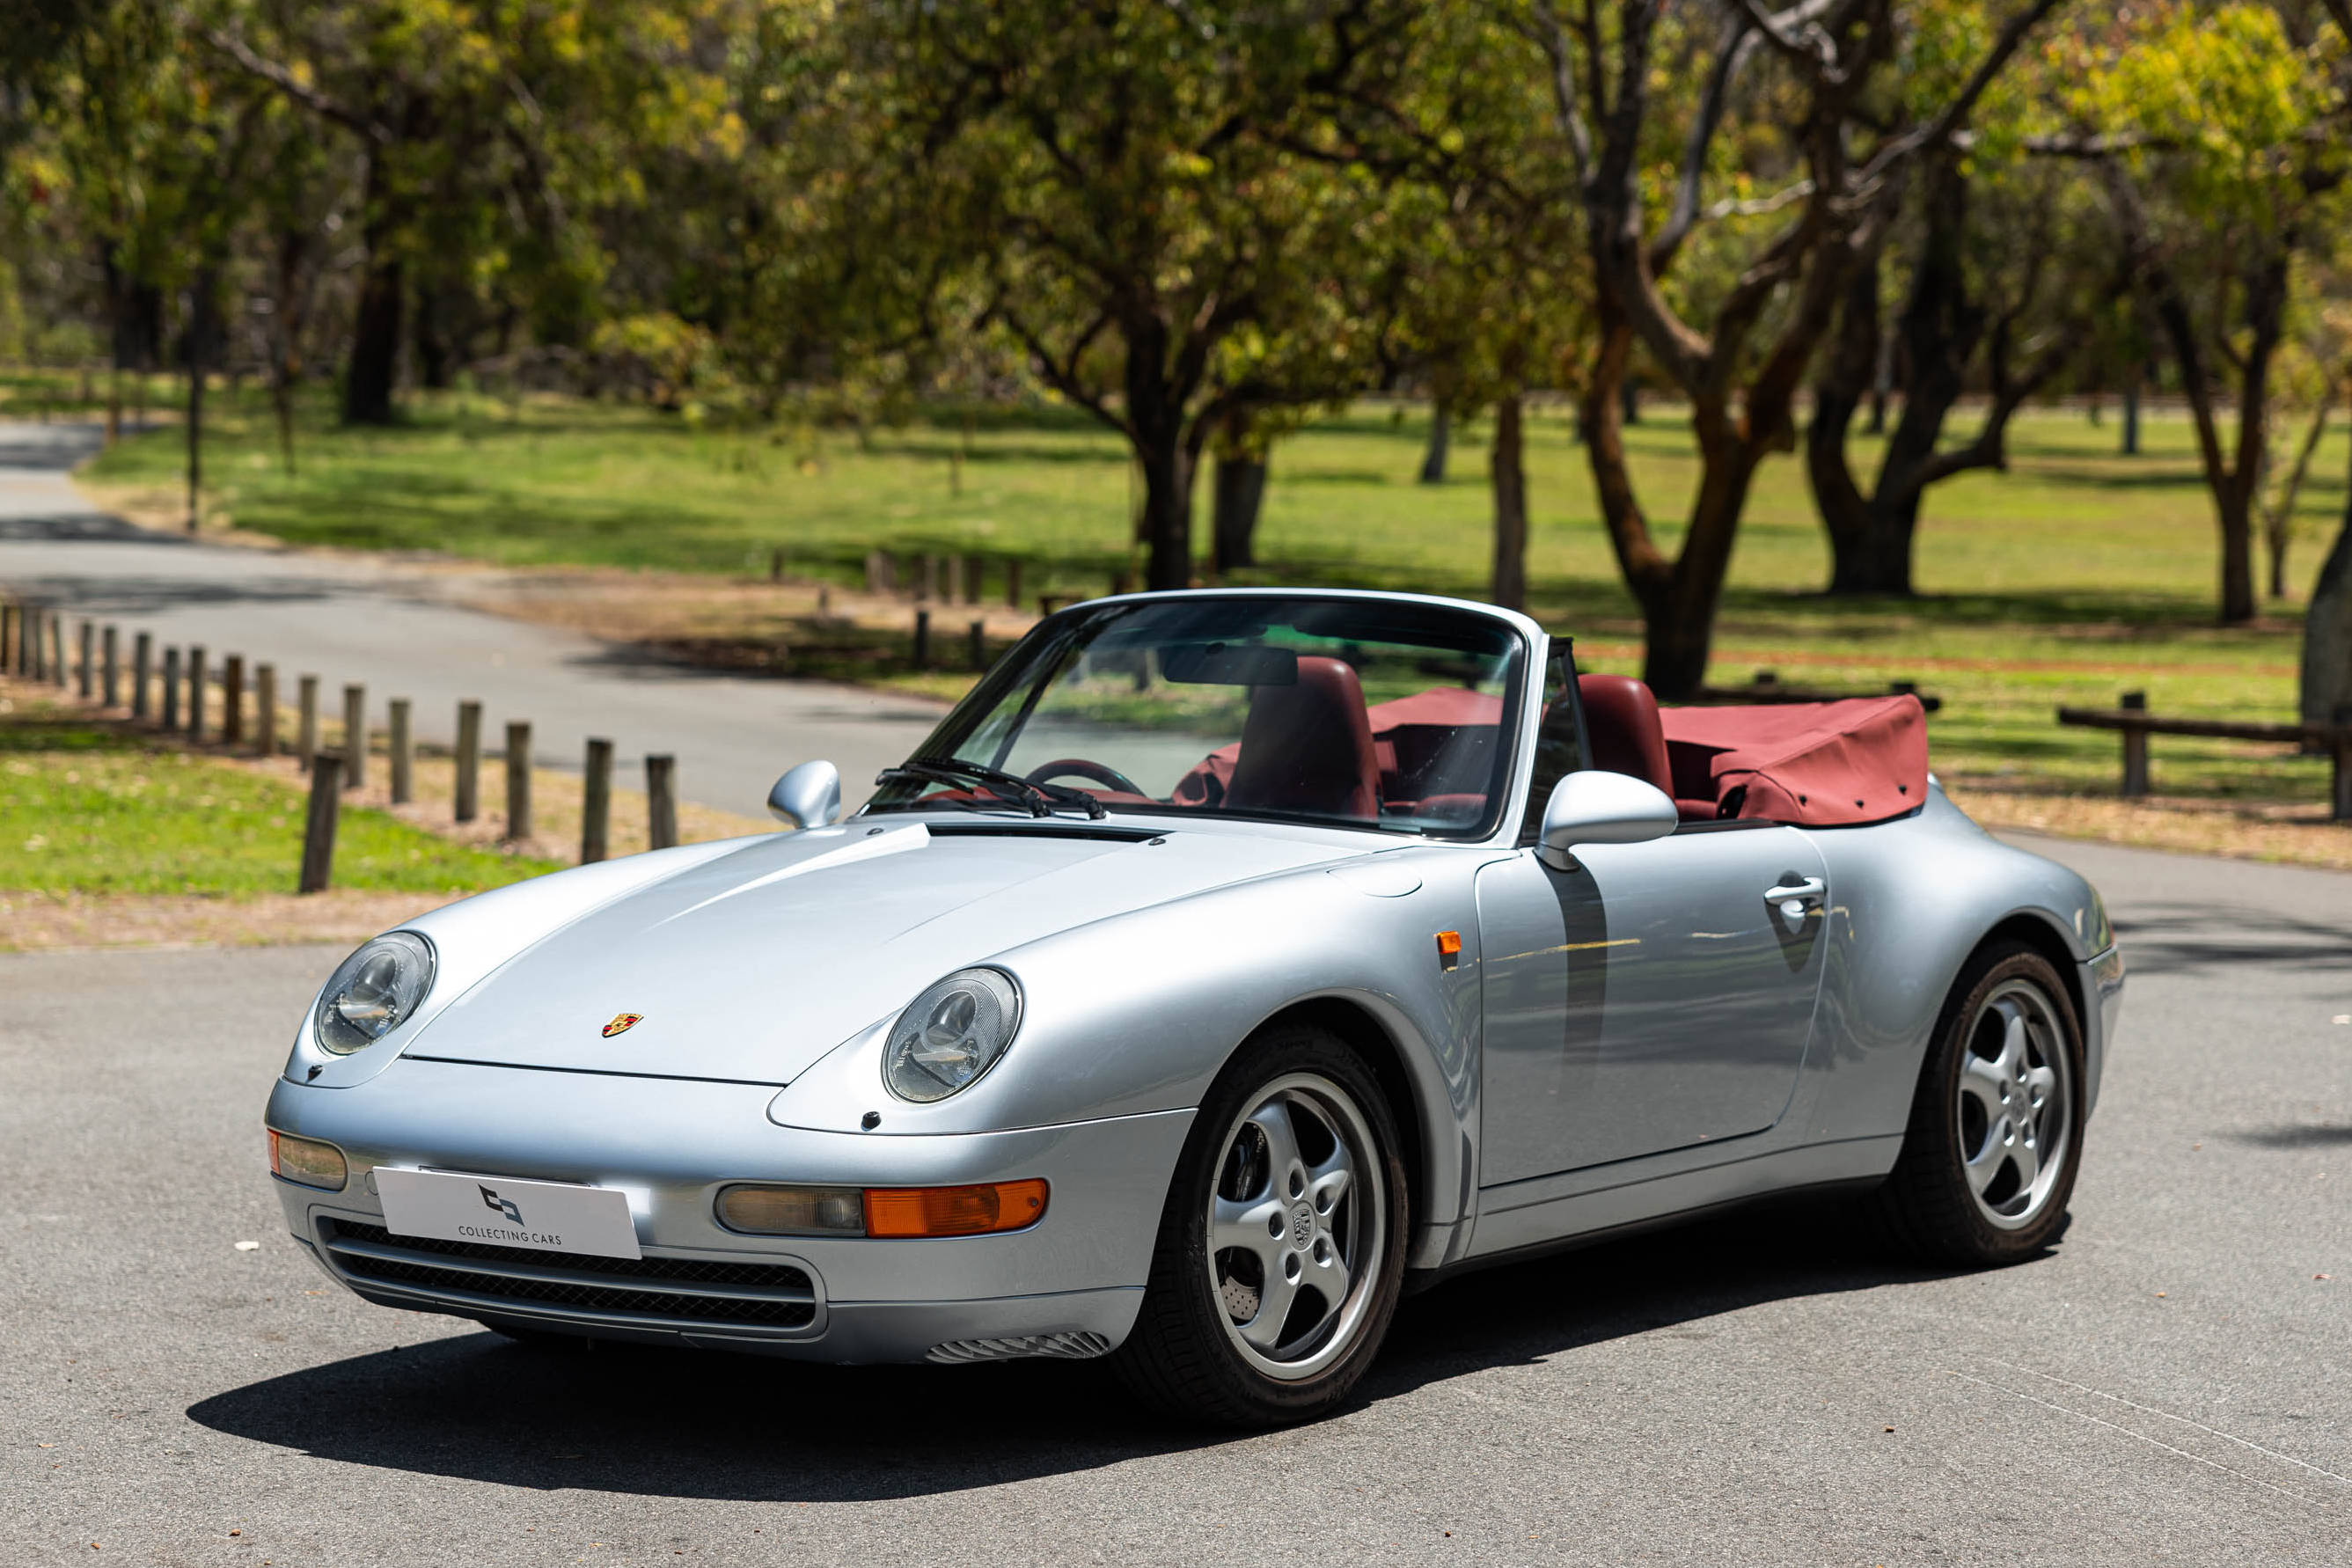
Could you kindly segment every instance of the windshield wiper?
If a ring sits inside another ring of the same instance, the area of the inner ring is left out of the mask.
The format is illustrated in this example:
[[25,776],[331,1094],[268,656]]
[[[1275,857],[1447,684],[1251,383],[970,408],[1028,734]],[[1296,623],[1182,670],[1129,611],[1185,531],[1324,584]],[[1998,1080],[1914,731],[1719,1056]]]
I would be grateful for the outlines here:
[[1090,794],[1066,786],[1038,784],[1012,773],[955,758],[918,758],[877,774],[877,784],[916,779],[952,784],[978,784],[1003,803],[1022,806],[1034,817],[1050,816],[1055,804],[1084,808],[1090,820],[1108,816],[1107,808]]

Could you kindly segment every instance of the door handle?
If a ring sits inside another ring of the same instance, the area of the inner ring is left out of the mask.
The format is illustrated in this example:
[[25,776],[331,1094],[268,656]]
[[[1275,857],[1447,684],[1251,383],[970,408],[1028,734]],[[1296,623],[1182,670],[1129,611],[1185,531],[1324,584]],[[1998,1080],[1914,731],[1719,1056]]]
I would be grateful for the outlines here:
[[1797,882],[1777,886],[1766,889],[1763,895],[1766,901],[1775,903],[1794,900],[1800,901],[1817,900],[1825,895],[1825,881],[1820,878],[1808,878]]

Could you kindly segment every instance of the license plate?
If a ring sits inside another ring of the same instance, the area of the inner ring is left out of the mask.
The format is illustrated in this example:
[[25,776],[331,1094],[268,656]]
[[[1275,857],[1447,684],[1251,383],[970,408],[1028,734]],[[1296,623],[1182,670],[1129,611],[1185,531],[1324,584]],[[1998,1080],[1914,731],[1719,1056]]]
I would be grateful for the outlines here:
[[566,1253],[636,1259],[642,1257],[627,1195],[619,1190],[563,1184],[377,1167],[373,1173],[388,1231],[401,1236]]

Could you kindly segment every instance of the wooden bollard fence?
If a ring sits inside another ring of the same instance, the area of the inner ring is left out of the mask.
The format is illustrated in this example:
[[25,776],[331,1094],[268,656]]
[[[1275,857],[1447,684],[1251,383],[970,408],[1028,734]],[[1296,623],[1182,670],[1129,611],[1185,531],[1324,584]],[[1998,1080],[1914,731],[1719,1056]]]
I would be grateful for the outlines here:
[[1023,604],[1022,593],[1023,562],[1018,558],[1011,558],[1005,563],[1005,604],[1009,608],[1019,609]]
[[506,727],[506,827],[504,837],[508,842],[522,842],[532,837],[531,789],[531,727],[529,721],[509,721]]
[[987,667],[985,624],[983,620],[972,620],[969,626],[969,654],[971,668],[975,671],[984,671]]
[[47,625],[47,668],[51,683],[62,690],[68,686],[68,676],[66,664],[62,614],[50,611],[45,617]]
[[104,627],[101,640],[102,653],[102,680],[103,706],[110,710],[120,707],[120,646],[119,628],[111,623]]
[[181,724],[181,651],[177,647],[165,648],[163,663],[163,703],[160,726],[167,732],[177,731]]
[[93,700],[96,691],[95,647],[96,629],[92,622],[85,618],[79,623],[78,637],[78,664],[77,694],[85,703]]
[[319,716],[319,677],[306,673],[299,679],[297,733],[295,753],[308,766],[308,760],[320,750]]
[[614,752],[614,742],[608,739],[589,738],[585,746],[580,864],[597,863],[608,858],[611,793]]
[[17,627],[21,612],[15,601],[0,601],[0,673],[12,673],[16,666]]
[[648,755],[645,762],[649,816],[649,848],[656,849],[676,847],[677,838],[675,757],[671,755]]
[[152,634],[141,630],[134,636],[133,682],[131,697],[131,718],[137,721],[144,721],[150,715],[150,687],[152,659]]
[[224,658],[222,668],[222,713],[220,737],[224,743],[232,746],[242,744],[244,738],[244,660],[242,655],[229,655]]
[[411,717],[412,713],[411,699],[392,699],[388,704],[388,758],[390,801],[394,805],[407,804],[413,797],[414,752]]
[[477,700],[461,700],[457,709],[453,788],[453,820],[460,824],[475,821],[478,815],[478,776],[480,752],[481,704]]
[[915,610],[911,656],[912,667],[919,670],[929,668],[929,656],[930,612],[927,609],[919,608]]
[[201,742],[204,738],[207,668],[206,650],[201,644],[190,647],[187,668],[187,734],[192,741]]
[[278,729],[276,671],[273,663],[261,663],[256,666],[255,727],[257,756],[266,757],[276,755]]
[[963,601],[966,605],[977,605],[981,601],[984,559],[978,554],[965,554],[961,561],[961,569]]
[[335,837],[337,830],[343,765],[341,757],[332,750],[321,750],[310,757],[310,786],[297,893],[309,894],[326,890],[330,885]]
[[368,745],[365,715],[365,688],[363,684],[347,683],[343,689],[343,747],[345,788],[363,787]]

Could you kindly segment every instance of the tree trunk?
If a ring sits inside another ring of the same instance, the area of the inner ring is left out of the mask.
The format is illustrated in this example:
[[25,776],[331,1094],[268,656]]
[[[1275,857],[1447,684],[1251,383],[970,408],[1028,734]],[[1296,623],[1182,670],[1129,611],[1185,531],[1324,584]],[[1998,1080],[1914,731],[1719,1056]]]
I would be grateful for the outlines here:
[[388,426],[395,420],[394,395],[403,317],[403,265],[397,258],[373,254],[362,281],[353,326],[353,338],[345,386],[343,418],[349,424]]
[[2352,704],[2352,487],[2348,487],[2343,523],[2315,582],[2305,614],[2301,662],[2299,703],[2300,716],[2305,722],[2332,722],[2339,710]]
[[1427,486],[1444,483],[1449,453],[1451,409],[1442,400],[1434,405],[1425,453],[1417,481]]
[[2130,378],[2122,394],[2122,416],[2121,454],[2126,456],[2137,456],[2140,450],[2141,387],[2139,368],[2135,365],[2130,372]]
[[1525,611],[1527,599],[1526,553],[1528,532],[1523,459],[1522,399],[1515,391],[1497,403],[1496,432],[1489,454],[1494,515],[1494,556],[1490,600],[1509,609]]
[[1839,323],[1815,382],[1813,412],[1806,431],[1805,457],[1811,486],[1831,544],[1832,574],[1828,591],[1833,595],[1870,593],[1870,510],[1853,474],[1847,442],[1850,424],[1859,404],[1861,389],[1882,360],[1884,337],[1879,329],[1877,269],[1874,259],[1857,268],[1842,303]]
[[2332,387],[2318,404],[2281,491],[2271,505],[2263,521],[2270,559],[2270,597],[2282,602],[2286,596],[2285,563],[2292,538],[2294,511],[2316,447],[2325,433],[2331,410]]
[[187,386],[186,431],[187,531],[199,532],[201,522],[202,451],[205,391],[215,316],[213,299],[215,281],[212,268],[199,268],[191,293],[191,308],[186,337]]
[[1255,565],[1254,538],[1268,473],[1267,457],[1242,448],[1218,454],[1214,460],[1213,481],[1213,539],[1215,570],[1221,574]]
[[1621,383],[1619,392],[1622,421],[1627,426],[1638,426],[1640,422],[1639,384],[1629,376]]
[[446,308],[440,289],[428,287],[420,289],[415,301],[413,348],[418,384],[428,390],[446,390],[451,385],[453,357],[446,327]]

